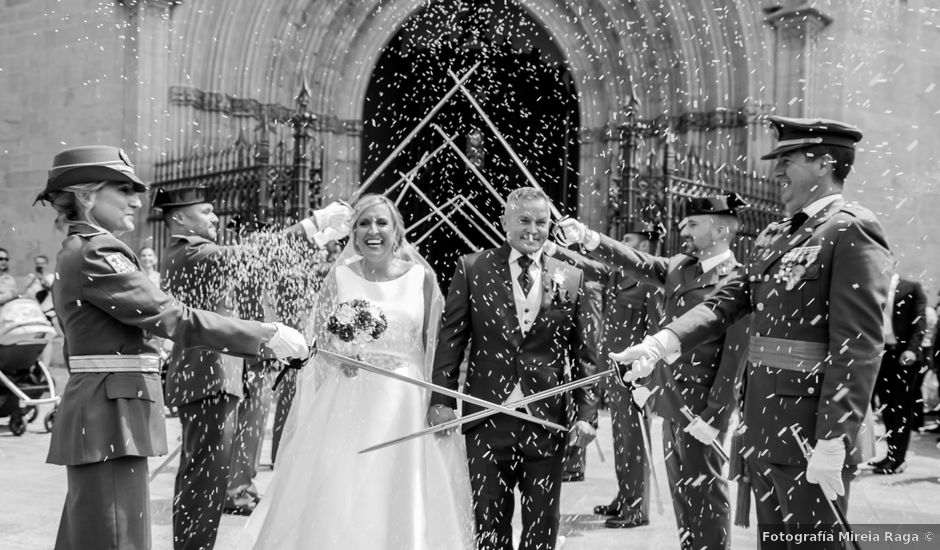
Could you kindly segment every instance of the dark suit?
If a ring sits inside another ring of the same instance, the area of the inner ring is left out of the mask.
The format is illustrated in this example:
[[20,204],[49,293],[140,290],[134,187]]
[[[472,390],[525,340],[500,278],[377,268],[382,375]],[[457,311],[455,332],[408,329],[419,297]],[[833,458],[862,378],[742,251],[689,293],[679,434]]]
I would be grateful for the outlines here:
[[[543,255],[540,310],[529,330],[523,337],[517,317],[509,261],[509,245],[460,257],[447,295],[432,377],[433,383],[457,390],[460,365],[468,344],[470,349],[465,392],[494,403],[504,403],[518,384],[525,396],[563,384],[566,363],[570,361],[572,378],[577,379],[591,374],[595,371],[594,337],[589,316],[581,300],[583,285],[582,271]],[[522,495],[523,532],[520,550],[554,549],[558,528],[563,450],[567,434],[504,415],[496,415],[485,420],[464,424],[477,530],[480,549],[512,549],[511,525],[514,487],[518,484]],[[563,394],[529,404],[528,410],[534,415],[563,425],[568,421]],[[594,422],[597,402],[590,387],[573,391],[577,420]],[[433,393],[430,404],[456,407],[455,399]],[[463,414],[478,412],[481,407],[464,402]]]
[[[603,282],[603,311],[598,333],[598,357],[602,364],[613,366],[608,354],[640,342],[646,334],[659,325],[662,315],[662,291],[653,285],[639,283],[636,279],[627,277],[618,269],[614,269],[608,264],[591,259],[565,248],[559,248],[554,256],[583,269],[587,280],[596,279]],[[644,423],[649,434],[649,417],[638,412],[634,405],[631,391],[611,377],[606,377],[600,385],[605,394],[606,403],[611,415],[614,449],[615,471],[618,483],[618,492],[612,503],[622,516],[642,522],[649,519],[649,489],[650,465],[647,461],[640,422]]]
[[[651,384],[653,410],[664,419],[663,440],[666,467],[683,548],[727,548],[730,544],[730,500],[728,486],[722,475],[724,460],[711,446],[704,445],[682,430],[689,423],[680,410],[684,406],[720,431],[717,441],[724,442],[731,416],[736,407],[735,382],[745,361],[747,349],[746,321],[741,321],[687,351],[667,367],[656,369]],[[682,254],[669,258],[650,255],[603,236],[600,245],[590,253],[643,282],[660,286],[665,294],[665,321],[673,320],[706,299],[737,274],[741,266],[731,257],[703,274],[699,259]]]
[[[820,487],[805,480],[806,458],[789,431],[794,425],[813,446],[818,439],[844,438],[847,453],[843,478],[846,484],[846,495],[838,500],[843,507],[847,506],[849,483],[862,456],[855,443],[871,397],[883,347],[882,312],[886,295],[890,256],[882,228],[870,211],[838,198],[810,218],[791,236],[774,224],[760,234],[745,273],[726,285],[713,297],[666,327],[678,335],[683,349],[690,349],[752,311],[750,327],[750,357],[745,384],[743,448],[751,451],[747,459],[756,501],[760,532],[796,531],[798,524],[831,526],[836,520],[823,498]],[[764,543],[763,548],[780,547]],[[831,547],[819,542],[819,548]]]
[[[899,278],[892,303],[885,306],[891,308],[891,321],[896,343],[886,345],[874,391],[883,409],[882,416],[885,425],[888,448],[887,458],[897,463],[904,462],[906,455],[915,414],[915,407],[920,406],[920,386],[915,384],[919,375],[921,354],[920,344],[923,339],[926,325],[926,298],[920,283]],[[906,350],[915,354],[914,362],[905,366],[900,363],[901,356]]]
[[[174,529],[174,549],[191,550],[213,548],[225,502],[237,428],[238,404],[243,395],[243,360],[222,353],[173,347],[168,363],[166,393],[168,405],[178,407],[182,428],[182,450],[176,480],[173,515]],[[187,305],[212,310],[229,317],[236,314],[235,289],[271,262],[269,256],[281,253],[272,243],[223,246],[201,237],[174,235],[164,252],[162,280],[165,287]],[[302,240],[303,230],[297,223],[284,233],[284,247],[293,240]]]
[[147,458],[167,453],[162,390],[152,335],[173,340],[181,346],[192,348],[224,349],[239,356],[257,356],[262,343],[274,333],[259,323],[235,320],[188,308],[156,287],[140,269],[137,259],[129,247],[109,232],[87,225],[73,225],[57,259],[57,282],[53,288],[55,308],[64,333],[64,355],[71,370],[80,356],[92,356],[104,363],[111,359],[125,360],[141,356],[154,357],[154,372],[72,372],[61,396],[47,461],[68,466],[68,490],[55,548],[59,549],[149,549],[151,545]]

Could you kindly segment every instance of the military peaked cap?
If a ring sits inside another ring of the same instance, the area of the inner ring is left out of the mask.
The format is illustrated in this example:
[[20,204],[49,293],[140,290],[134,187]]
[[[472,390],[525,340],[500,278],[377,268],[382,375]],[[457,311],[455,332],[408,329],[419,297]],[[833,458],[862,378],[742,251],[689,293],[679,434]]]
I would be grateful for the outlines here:
[[701,215],[736,215],[739,210],[751,206],[737,193],[730,193],[723,195],[718,195],[702,197],[691,197],[686,200],[686,216]]
[[209,190],[205,185],[193,185],[189,186],[181,187],[171,189],[159,188],[155,191],[152,201],[152,207],[162,209],[165,211],[169,209],[203,203],[211,202]]
[[79,184],[95,183],[103,181],[129,182],[133,184],[136,192],[145,192],[149,187],[141,181],[135,173],[133,165],[125,152],[117,147],[96,145],[68,149],[57,154],[54,158],[52,168],[49,172],[46,187],[37,197],[37,201],[49,200],[51,193]]
[[863,134],[857,127],[838,121],[825,119],[791,118],[776,116],[770,116],[769,121],[778,141],[777,146],[771,151],[760,158],[765,160],[777,158],[792,151],[818,145],[834,146],[854,149],[857,142],[861,140]]

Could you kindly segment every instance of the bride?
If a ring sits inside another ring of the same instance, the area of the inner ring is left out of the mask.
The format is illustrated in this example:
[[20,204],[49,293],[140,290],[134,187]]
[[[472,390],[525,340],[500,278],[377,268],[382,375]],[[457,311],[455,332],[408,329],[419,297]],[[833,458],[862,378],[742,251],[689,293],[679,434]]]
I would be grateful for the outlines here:
[[[430,395],[423,389],[371,373],[345,368],[319,354],[301,371],[297,393],[286,425],[277,470],[268,491],[250,519],[239,549],[326,549],[397,550],[470,549],[473,545],[471,502],[465,451],[459,434],[423,437],[360,455],[358,450],[426,427],[425,416]],[[405,239],[402,217],[391,201],[381,195],[365,195],[356,203],[350,242],[323,284],[312,319],[312,330],[320,347],[412,377],[429,380],[443,300],[431,268]],[[377,339],[366,344],[345,343],[327,330],[328,320],[338,304],[364,298],[383,311],[388,328]]]

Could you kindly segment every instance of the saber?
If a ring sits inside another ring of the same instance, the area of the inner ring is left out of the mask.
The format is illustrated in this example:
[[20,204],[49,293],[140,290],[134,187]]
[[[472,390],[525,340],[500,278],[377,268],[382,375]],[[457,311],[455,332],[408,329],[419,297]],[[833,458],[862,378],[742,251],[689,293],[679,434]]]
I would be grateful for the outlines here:
[[453,150],[458,157],[464,162],[471,171],[481,182],[497,199],[501,206],[505,206],[505,201],[502,197],[488,181],[469,158],[463,152],[453,141],[454,137],[448,136],[437,124],[432,124],[432,128],[438,132],[443,137]]
[[463,195],[463,204],[468,207],[471,211],[477,215],[485,225],[487,227],[492,231],[494,235],[501,238],[504,237],[500,233],[486,218],[475,206],[466,199]]
[[426,389],[483,407],[496,413],[498,412],[539,424],[558,431],[568,431],[565,427],[555,423],[535,417],[527,413],[517,411],[509,407],[492,403],[486,400],[458,392],[432,383],[402,375],[346,356],[323,349],[317,348],[315,353],[320,353],[337,360],[344,365],[363,370]]
[[[534,177],[529,171],[515,152],[490,119],[482,108],[460,80],[454,72],[448,70],[448,74],[457,82],[458,87],[487,125],[494,133],[500,143],[507,151],[515,163],[521,170],[532,186],[544,192],[542,188]],[[552,202],[548,202],[553,215],[557,220],[563,217]]]
[[[501,243],[496,240],[485,230],[469,215],[460,208],[460,205],[455,205],[455,210],[460,214],[495,247],[499,247]],[[472,207],[472,205],[461,195],[461,204],[465,206]]]
[[[837,518],[838,522],[842,528],[847,534],[855,550],[862,550],[845,515],[841,507],[836,500],[829,500],[823,493],[823,499],[828,503],[831,510]],[[807,440],[800,435],[798,426],[790,426],[790,430],[800,449],[807,461],[809,460],[812,453],[812,449]]]
[[649,467],[651,480],[653,485],[656,502],[657,511],[659,515],[664,514],[664,506],[658,482],[658,476],[654,464],[652,454],[652,441],[646,425],[645,416],[642,409],[632,397],[632,390],[636,385],[630,381],[627,385],[627,387],[631,394],[629,398],[631,400],[632,408],[637,412],[640,427],[641,435],[643,439],[643,448]]
[[[431,212],[413,223],[405,229],[405,233],[408,234],[421,225],[426,221],[434,217],[436,214],[435,212]],[[442,211],[456,201],[461,199],[464,195],[455,195],[449,199],[439,206]]]
[[[359,455],[413,439],[441,431],[445,431],[469,422],[495,415],[501,411],[491,409],[481,411],[444,423],[421,430],[417,432],[378,444],[359,451]],[[615,368],[588,376],[588,377],[560,385],[553,388],[536,393],[514,402],[507,404],[507,407],[520,407],[567,391],[589,385],[610,374],[616,372]]]
[[[477,62],[461,77],[457,79],[457,84],[450,89],[433,108],[429,111],[425,117],[403,140],[389,155],[376,170],[374,170],[355,192],[353,199],[358,198],[372,183],[377,177],[418,133],[430,120],[450,99],[470,77],[481,64],[481,62]],[[449,70],[449,74],[456,76],[453,72]]]
[[167,468],[172,460],[180,454],[182,450],[182,441],[151,473],[149,477],[148,483],[153,482],[153,480]]
[[[717,440],[712,440],[711,445],[725,461],[730,462],[730,457],[724,449]],[[695,419],[696,416],[691,410],[688,406],[684,405],[680,410],[685,417],[691,422]]]
[[[448,144],[445,142],[432,151],[424,153],[418,163],[407,172],[410,176],[414,177],[420,169],[439,154]],[[397,181],[383,192],[384,195],[389,196],[394,189],[405,182],[405,178],[399,178]],[[404,192],[404,188],[395,202],[397,206]]]
[[434,202],[429,199],[417,186],[411,178],[399,172],[402,177],[406,179],[406,185],[410,186],[415,192],[421,198],[427,203],[434,212],[438,214],[453,231],[475,252],[479,251],[481,249],[475,246],[471,240],[452,222],[444,214],[437,206]]

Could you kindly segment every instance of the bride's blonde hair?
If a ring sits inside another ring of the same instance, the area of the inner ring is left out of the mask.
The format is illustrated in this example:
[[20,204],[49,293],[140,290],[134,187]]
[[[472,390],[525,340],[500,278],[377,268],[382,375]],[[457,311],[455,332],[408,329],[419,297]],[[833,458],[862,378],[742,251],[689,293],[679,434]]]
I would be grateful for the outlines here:
[[[393,249],[396,253],[400,248],[405,238],[405,231],[404,222],[401,214],[395,205],[389,198],[384,195],[378,194],[368,194],[362,196],[354,203],[353,226],[353,232],[357,224],[364,211],[373,206],[380,204],[385,205],[388,209],[392,217],[394,242]],[[355,250],[359,253],[358,246],[352,238],[353,244]]]

